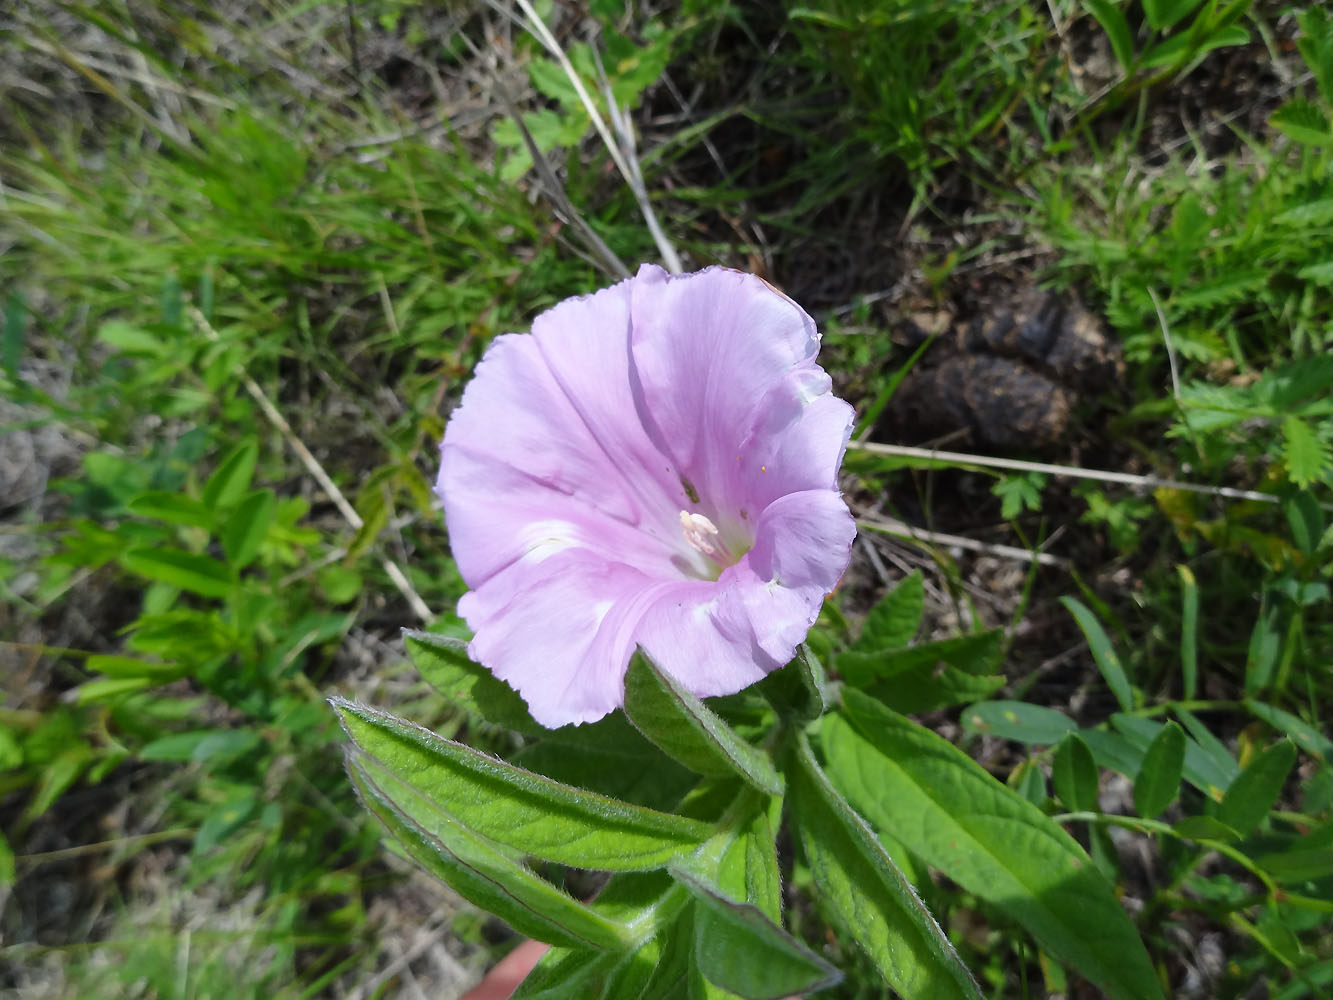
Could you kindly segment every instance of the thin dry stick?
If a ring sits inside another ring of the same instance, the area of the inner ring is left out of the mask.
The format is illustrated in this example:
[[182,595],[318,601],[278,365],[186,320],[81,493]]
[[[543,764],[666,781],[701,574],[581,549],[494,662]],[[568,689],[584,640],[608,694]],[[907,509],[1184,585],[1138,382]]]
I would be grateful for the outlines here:
[[1280,498],[1272,494],[1255,491],[1175,481],[1153,476],[1081,468],[954,452],[860,441],[852,441],[847,447],[889,456],[951,462],[951,463],[1038,473],[1057,477],[1085,479],[1123,484],[1141,488],[1161,488],[1186,491],[1222,497],[1227,499],[1279,503]]
[[[526,27],[559,63],[589,115],[592,122],[622,176],[633,194],[668,271],[678,275],[683,269],[680,258],[660,227],[636,162],[632,168],[620,144],[612,134],[591,95],[554,35],[528,0],[515,0],[527,19]],[[508,15],[494,0],[486,0],[493,7]]]
[[[364,526],[364,522],[314,456],[295,433],[289,424],[268,398],[262,389],[238,364],[235,369],[247,391],[273,426],[279,431],[310,474],[327,494],[345,520],[357,532]],[[399,566],[387,557],[380,555],[380,564],[396,587],[422,622],[430,622],[434,616]],[[209,339],[216,342],[222,339],[196,306],[189,306],[189,313],[197,328]]]
[[858,518],[857,523],[860,527],[920,543],[961,548],[1003,558],[1026,562],[1036,561],[1039,565],[1056,566],[1067,566],[1068,562],[1052,555],[1001,544],[986,543],[975,539],[917,528],[902,521],[887,519]]

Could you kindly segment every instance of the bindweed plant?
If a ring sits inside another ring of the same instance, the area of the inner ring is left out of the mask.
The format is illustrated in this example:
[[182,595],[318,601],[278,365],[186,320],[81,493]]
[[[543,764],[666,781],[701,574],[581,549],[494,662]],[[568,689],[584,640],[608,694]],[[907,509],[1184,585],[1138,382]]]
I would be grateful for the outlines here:
[[[538,316],[531,335],[507,335],[493,344],[446,429],[439,486],[461,574],[472,587],[459,609],[477,634],[469,646],[418,633],[407,640],[423,673],[453,702],[484,721],[531,735],[516,760],[507,763],[371,707],[333,700],[351,742],[347,768],[363,801],[413,859],[519,930],[554,945],[519,996],[789,996],[835,985],[843,971],[785,927],[780,841],[794,842],[820,912],[862,950],[883,981],[904,996],[981,997],[981,987],[919,895],[927,867],[936,869],[1022,927],[1045,953],[1116,998],[1161,996],[1158,976],[1112,887],[1079,845],[1032,800],[997,780],[948,741],[904,716],[986,697],[1005,682],[996,672],[1004,634],[992,631],[908,647],[923,614],[919,576],[893,592],[833,660],[841,680],[831,685],[816,655],[800,644],[847,561],[854,528],[835,481],[853,418],[813,359],[819,338],[799,306],[755,277],[719,268],[677,277],[646,265],[636,277]],[[563,893],[525,860],[613,874],[591,903]]]

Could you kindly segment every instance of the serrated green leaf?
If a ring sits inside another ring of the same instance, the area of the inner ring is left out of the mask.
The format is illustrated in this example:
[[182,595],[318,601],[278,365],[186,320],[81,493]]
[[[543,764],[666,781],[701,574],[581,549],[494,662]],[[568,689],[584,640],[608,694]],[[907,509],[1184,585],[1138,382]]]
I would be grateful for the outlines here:
[[276,506],[276,497],[270,490],[262,489],[248,494],[237,504],[228,516],[220,534],[220,539],[224,552],[234,569],[242,569],[255,559],[267,535]]
[[1227,789],[1217,810],[1217,818],[1243,836],[1257,828],[1280,797],[1285,782],[1296,760],[1296,747],[1291,741],[1283,740],[1265,749],[1238,774]]
[[1047,953],[1071,966],[1111,997],[1139,1000],[1162,997],[1154,967],[1133,926],[1109,887],[1077,843],[1036,807],[999,782],[952,744],[852,689],[843,690],[845,715],[829,716],[821,730],[831,780],[877,828],[881,828],[964,888],[1000,907],[1025,926]]
[[625,678],[624,713],[639,731],[666,754],[696,773],[709,776],[737,776],[768,795],[780,795],[782,784],[769,756],[743,739],[722,719],[641,651],[632,660]]
[[1282,423],[1284,446],[1284,459],[1292,481],[1303,487],[1322,480],[1330,461],[1330,448],[1307,422],[1295,416],[1286,416]]
[[126,507],[132,513],[149,518],[183,526],[211,529],[214,520],[212,512],[205,504],[185,494],[166,491],[151,491],[134,497],[127,502]]
[[1303,98],[1298,98],[1288,102],[1274,111],[1268,120],[1271,126],[1297,142],[1310,145],[1325,145],[1333,143],[1333,128],[1323,110]]
[[258,444],[254,438],[247,438],[232,449],[222,460],[203,488],[202,497],[205,507],[215,511],[229,506],[237,501],[248,489],[258,461]]
[[514,929],[537,939],[562,946],[622,950],[634,940],[629,930],[556,889],[434,806],[419,790],[403,781],[362,753],[351,751],[347,763],[348,773],[366,808],[375,815],[412,858],[472,902],[508,922]]
[[1076,733],[1069,733],[1060,742],[1053,757],[1052,781],[1058,796],[1070,811],[1081,812],[1099,811],[1098,791],[1099,783],[1099,773],[1092,754],[1085,741]]
[[924,610],[924,587],[922,574],[918,571],[903,579],[870,610],[858,638],[849,648],[857,652],[872,653],[904,647],[916,636]]
[[466,641],[418,631],[405,631],[403,635],[406,648],[416,667],[426,681],[452,704],[493,724],[528,734],[543,733],[543,728],[533,720],[522,698],[515,690],[468,656]]
[[980,1000],[982,993],[928,910],[866,825],[828,781],[815,760],[804,734],[798,734],[792,765],[788,770],[791,803],[789,816],[823,903],[831,910],[838,925],[856,941],[895,991],[914,1000]]
[[972,733],[987,734],[1031,745],[1055,745],[1068,734],[1077,730],[1077,724],[1066,715],[1053,709],[1021,702],[1003,700],[978,703],[962,712],[961,721],[964,729]]
[[125,569],[151,580],[160,581],[201,596],[218,598],[225,597],[230,593],[235,583],[233,572],[228,566],[211,557],[171,548],[137,548],[124,553],[119,561]]
[[468,828],[492,840],[542,859],[578,867],[617,871],[642,870],[663,866],[678,853],[696,848],[712,833],[707,824],[633,805],[562,784],[505,763],[466,746],[442,738],[403,719],[340,699],[331,700],[351,740],[388,770]]
[[841,973],[763,914],[757,907],[730,897],[719,887],[708,882],[687,865],[674,864],[667,870],[694,897],[697,907],[694,925],[694,954],[699,970],[711,983],[752,1000],[781,1000],[794,994],[828,988],[843,979]]
[[1136,810],[1144,819],[1158,816],[1177,796],[1183,772],[1186,743],[1184,732],[1174,721],[1163,726],[1149,744],[1134,781],[1133,798]]
[[1132,65],[1134,58],[1133,36],[1123,13],[1112,0],[1083,0],[1083,4],[1098,22],[1106,34],[1114,54],[1123,69],[1127,69]]
[[1074,598],[1065,596],[1059,600],[1075,619],[1087,640],[1095,662],[1123,711],[1132,711],[1134,704],[1133,692],[1127,675],[1118,655],[1098,620],[1091,610]]

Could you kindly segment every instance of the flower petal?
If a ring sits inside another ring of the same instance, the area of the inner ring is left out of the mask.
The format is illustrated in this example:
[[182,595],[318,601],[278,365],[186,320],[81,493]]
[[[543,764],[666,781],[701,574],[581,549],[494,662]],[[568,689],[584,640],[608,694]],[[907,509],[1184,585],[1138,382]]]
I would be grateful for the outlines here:
[[781,497],[768,507],[759,518],[755,548],[715,582],[674,590],[656,601],[638,626],[637,639],[655,661],[699,697],[733,694],[788,662],[818,616],[824,597],[836,585],[849,560],[856,525],[840,495],[830,490],[813,490]]
[[[679,548],[678,508],[666,494],[680,492],[679,480],[635,416],[629,380],[629,282],[625,282],[590,296],[565,301],[537,318],[532,335],[503,335],[492,343],[449,421],[442,448],[443,459],[437,488],[443,500],[454,553],[464,579],[475,587],[526,552],[534,539],[513,530],[525,505],[541,521],[614,525],[606,541],[625,542],[624,526],[648,536],[622,549],[638,565],[636,550],[657,547],[664,561]],[[568,531],[560,537],[587,539],[589,532]],[[507,511],[496,510],[511,498],[517,498]]]
[[[637,407],[649,433],[662,453],[669,455],[697,495],[715,507],[722,501],[738,449],[763,411],[763,402],[773,388],[798,366],[811,366],[820,341],[813,321],[799,306],[755,276],[724,268],[712,268],[693,274],[674,277],[646,264],[634,280],[631,302],[631,343]],[[702,512],[716,521],[725,511],[705,508]]]

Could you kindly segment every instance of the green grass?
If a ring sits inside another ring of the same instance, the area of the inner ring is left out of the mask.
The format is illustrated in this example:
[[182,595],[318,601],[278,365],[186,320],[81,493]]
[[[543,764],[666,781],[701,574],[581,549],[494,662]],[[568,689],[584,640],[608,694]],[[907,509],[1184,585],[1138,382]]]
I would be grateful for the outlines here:
[[[381,916],[402,868],[390,870],[343,774],[327,692],[382,696],[407,715],[499,753],[515,748],[506,733],[472,726],[401,663],[396,630],[424,624],[384,566],[399,567],[441,631],[464,634],[452,608],[462,589],[430,489],[443,417],[488,342],[556,301],[609,282],[585,236],[536,173],[496,81],[502,81],[575,211],[629,267],[658,253],[638,210],[558,65],[536,41],[482,8],[435,9],[392,2],[346,6],[238,3],[225,11],[160,0],[153,4],[27,5],[0,40],[0,56],[32,80],[0,103],[0,288],[6,433],[54,432],[69,455],[41,464],[0,530],[0,629],[22,665],[0,708],[0,885],[16,853],[19,880],[0,912],[13,986],[51,980],[42,963],[63,955],[68,996],[338,996],[383,968],[409,920]],[[760,266],[828,321],[827,364],[864,413],[910,358],[865,297],[900,283],[916,299],[948,303],[1035,260],[1035,279],[1076,293],[1109,320],[1129,363],[1109,421],[1107,461],[1134,471],[1274,492],[1277,505],[1010,478],[966,512],[944,495],[967,474],[855,457],[846,488],[858,504],[920,505],[937,526],[1019,546],[1061,530],[1078,564],[1048,573],[1004,608],[1040,608],[1079,592],[1111,633],[1148,716],[1184,700],[1244,762],[1282,730],[1297,740],[1305,767],[1265,826],[1237,848],[1253,859],[1273,852],[1295,823],[1326,836],[1333,780],[1296,724],[1328,730],[1330,503],[1333,144],[1318,137],[1333,98],[1328,20],[1206,3],[1168,26],[1168,4],[1090,5],[878,1],[753,9],[693,3],[650,19],[605,2],[561,35],[581,76],[594,87],[600,62],[618,99],[636,109],[647,187],[670,239],[694,265]],[[1178,985],[1177,938],[1205,923],[1235,950],[1209,995],[1238,996],[1257,978],[1285,997],[1316,996],[1333,966],[1327,929],[1301,908],[1259,899],[1241,872],[1213,868],[1169,838],[1148,838],[1169,879],[1147,890],[1091,825],[1093,857],[1131,892],[1148,891],[1140,927]],[[997,996],[1039,996],[1064,976],[985,903],[936,885],[931,902]],[[902,556],[933,567],[940,634],[998,611],[972,596],[955,556],[938,547]],[[1110,702],[1087,655],[1052,680],[1011,678],[1005,695],[1056,708]],[[53,943],[31,902],[56,880],[101,915]],[[1201,135],[1174,108],[1213,114],[1202,79],[1263,110]],[[1179,564],[1198,579],[1196,691],[1185,691]],[[25,857],[99,841],[124,842],[105,872]],[[355,507],[359,531],[335,508],[292,444],[305,446]],[[191,947],[166,900],[175,892],[201,900]],[[853,618],[882,586],[856,581],[836,598]],[[1230,51],[1272,72],[1219,84]],[[284,434],[256,402],[248,378],[291,426]],[[209,986],[244,954],[247,982]],[[1029,751],[1011,749],[1001,765],[1020,782]],[[186,837],[149,848],[134,838],[175,828]],[[1038,664],[1061,650],[1025,650],[1016,640],[1015,662]],[[1290,715],[1248,715],[1243,698]],[[1327,892],[1325,876],[1297,894]]]

